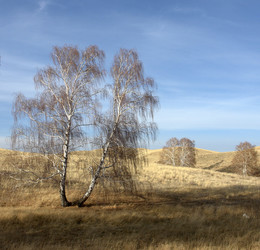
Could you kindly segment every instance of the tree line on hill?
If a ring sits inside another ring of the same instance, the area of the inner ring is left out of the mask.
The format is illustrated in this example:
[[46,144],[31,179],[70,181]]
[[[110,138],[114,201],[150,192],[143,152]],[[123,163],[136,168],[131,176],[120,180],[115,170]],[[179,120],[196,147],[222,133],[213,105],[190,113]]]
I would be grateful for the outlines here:
[[[165,146],[162,151],[160,158],[161,163],[170,165],[174,166],[178,166],[195,167],[196,165],[196,159],[195,142],[187,138],[181,138],[180,140],[175,137],[172,137],[167,141]],[[259,169],[257,156],[257,152],[254,145],[246,141],[236,146],[236,151],[233,157],[231,165],[235,170],[235,172],[239,173],[245,176],[250,175],[259,175]]]

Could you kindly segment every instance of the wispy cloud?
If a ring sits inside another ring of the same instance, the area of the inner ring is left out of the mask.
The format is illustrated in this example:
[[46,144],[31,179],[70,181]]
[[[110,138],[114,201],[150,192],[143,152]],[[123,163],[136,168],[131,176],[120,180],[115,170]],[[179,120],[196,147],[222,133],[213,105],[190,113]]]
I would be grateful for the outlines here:
[[168,12],[173,13],[191,14],[193,13],[201,15],[205,15],[206,14],[205,10],[198,8],[192,7],[194,8],[182,7],[174,6],[170,8],[169,7]]
[[45,65],[41,62],[36,60],[34,60],[31,58],[26,58],[11,54],[7,53],[2,53],[2,66],[5,68],[10,68],[15,69],[19,68],[25,70],[33,70],[33,71],[44,66]]
[[38,11],[42,11],[46,9],[49,4],[49,1],[43,0],[41,1],[39,1],[38,4]]
[[0,90],[1,88],[0,97],[0,101],[10,103],[14,97],[14,93],[22,92],[26,95],[30,96],[35,93],[34,86],[34,81],[33,79],[38,69],[42,68],[44,65],[41,63],[30,58],[21,57],[7,53],[3,53],[2,60],[2,64],[0,68],[0,79],[1,83]]
[[26,95],[33,92],[33,77],[38,69],[50,63],[49,53],[53,45],[75,44],[82,48],[91,44],[96,44],[106,52],[108,68],[112,60],[114,53],[121,47],[137,49],[143,62],[145,71],[150,76],[154,77],[158,85],[158,93],[161,100],[161,109],[156,117],[160,129],[170,130],[177,129],[228,129],[237,128],[250,129],[260,127],[257,108],[260,104],[259,92],[260,72],[259,31],[258,13],[252,11],[254,7],[249,4],[245,10],[233,0],[229,3],[214,1],[210,4],[206,0],[197,2],[191,1],[163,1],[159,4],[154,1],[145,0],[141,2],[133,1],[127,4],[123,1],[78,1],[42,0],[22,2],[18,1],[5,1],[12,11],[4,13],[4,7],[0,11],[0,31],[1,35],[0,46],[0,53],[2,57],[2,64],[0,68],[0,101],[10,104],[9,97],[16,91],[23,91]]

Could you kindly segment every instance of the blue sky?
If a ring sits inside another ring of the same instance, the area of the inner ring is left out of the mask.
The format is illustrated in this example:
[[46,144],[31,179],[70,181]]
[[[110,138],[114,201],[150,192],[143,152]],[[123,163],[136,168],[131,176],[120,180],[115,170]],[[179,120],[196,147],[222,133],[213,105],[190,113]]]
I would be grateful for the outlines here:
[[150,148],[161,148],[170,137],[187,137],[196,141],[196,147],[220,151],[231,151],[242,141],[247,140],[253,144],[260,145],[260,19],[260,0],[174,0],[170,1],[134,0],[94,0],[69,1],[55,0],[0,0],[0,53],[1,57],[0,80],[0,147],[8,148],[6,137],[10,136],[12,124],[11,108],[15,92],[22,92],[28,96],[34,95],[33,78],[37,70],[51,63],[50,52],[54,45],[77,45],[80,49],[95,44],[105,51],[107,69],[111,63],[114,55],[121,47],[136,49],[144,65],[146,75],[154,78],[157,83],[161,107],[155,118],[159,128],[158,138]]

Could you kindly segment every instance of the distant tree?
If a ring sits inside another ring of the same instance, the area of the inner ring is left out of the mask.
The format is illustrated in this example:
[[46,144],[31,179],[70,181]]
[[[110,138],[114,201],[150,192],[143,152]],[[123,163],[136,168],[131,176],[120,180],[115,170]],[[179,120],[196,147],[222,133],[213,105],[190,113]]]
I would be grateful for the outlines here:
[[195,147],[195,142],[187,138],[182,138],[179,142],[178,154],[179,164],[181,166],[185,166],[194,167],[196,164]]
[[[54,47],[51,55],[54,66],[50,66],[39,71],[35,77],[35,86],[40,90],[36,98],[26,98],[23,94],[18,94],[14,102],[13,111],[15,122],[12,134],[13,149],[34,153],[29,155],[31,160],[27,161],[16,161],[16,166],[21,173],[31,175],[25,180],[35,183],[54,177],[59,177],[61,206],[77,205],[82,206],[92,193],[98,179],[106,178],[113,183],[120,183],[125,189],[134,187],[130,168],[142,163],[137,148],[145,142],[154,139],[157,128],[153,120],[153,113],[158,103],[158,98],[153,95],[155,85],[153,79],[144,77],[142,64],[135,51],[122,49],[115,57],[111,69],[112,85],[99,87],[98,82],[104,77],[103,61],[105,53],[96,46],[91,46],[81,52],[75,47],[66,46],[64,47]],[[66,193],[66,177],[70,159],[69,156],[72,151],[88,145],[91,149],[99,149],[95,160],[85,159],[84,163],[91,174],[91,180],[81,198],[72,202],[68,201]],[[36,171],[39,166],[39,162],[43,162],[44,171]],[[100,108],[104,100],[106,109]],[[110,107],[104,98],[105,96],[110,102]]]
[[166,142],[166,146],[163,148],[161,156],[161,161],[167,164],[169,164],[175,166],[176,166],[176,162],[178,161],[177,149],[179,145],[179,140],[175,137],[170,139]]
[[195,146],[195,142],[187,138],[183,138],[179,140],[176,137],[172,138],[166,142],[166,146],[163,148],[161,156],[161,162],[165,163],[166,164],[170,164],[174,166],[185,166],[194,167],[196,164]]
[[240,144],[236,146],[236,152],[234,156],[232,161],[232,165],[241,169],[244,176],[248,175],[248,172],[252,170],[253,168],[257,167],[257,153],[255,149],[255,146],[250,143],[246,141],[245,142],[241,142]]

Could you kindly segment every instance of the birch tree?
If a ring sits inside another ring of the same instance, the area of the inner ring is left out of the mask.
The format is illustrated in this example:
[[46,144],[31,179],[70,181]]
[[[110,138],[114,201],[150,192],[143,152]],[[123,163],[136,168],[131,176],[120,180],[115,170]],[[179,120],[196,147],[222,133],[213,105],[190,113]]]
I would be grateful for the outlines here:
[[161,161],[166,164],[170,164],[174,166],[185,166],[194,167],[196,164],[195,143],[195,142],[187,138],[181,138],[179,141],[176,137],[172,138],[166,142],[166,146],[163,148],[161,156]]
[[[96,107],[95,97],[100,91],[97,86],[98,81],[103,77],[103,66],[104,52],[96,46],[91,46],[80,52],[76,47],[64,46],[66,47],[54,47],[51,55],[53,66],[49,66],[43,69],[39,70],[34,79],[36,88],[38,92],[35,98],[27,98],[21,93],[16,96],[13,107],[13,113],[15,121],[14,127],[12,133],[12,143],[13,149],[36,153],[47,160],[52,169],[52,173],[50,177],[56,174],[60,175],[60,196],[62,207],[71,205],[66,196],[66,185],[65,187],[69,153],[77,147],[83,146],[86,137],[84,128],[94,122]],[[23,166],[22,171],[33,173],[33,171],[27,171]],[[35,181],[42,180],[40,176]]]
[[181,166],[185,166],[194,167],[196,163],[195,148],[195,142],[187,138],[182,138],[179,142],[178,155],[179,161],[179,165]]
[[241,142],[240,144],[236,146],[236,152],[232,161],[232,165],[237,167],[241,169],[244,176],[247,176],[249,171],[256,167],[257,167],[257,153],[255,149],[255,146],[250,143],[246,141],[245,142]]
[[161,157],[161,161],[167,164],[172,164],[170,165],[176,166],[176,162],[178,162],[177,147],[178,149],[179,144],[179,140],[175,137],[174,137],[170,139],[166,142],[166,146],[163,149]]
[[[12,135],[13,149],[34,153],[29,155],[35,160],[36,156],[42,158],[45,166],[50,170],[48,175],[41,176],[41,172],[37,173],[32,169],[26,169],[25,160],[20,164],[16,161],[19,169],[23,173],[32,175],[29,180],[37,182],[58,176],[61,203],[63,207],[74,205],[82,206],[91,195],[97,183],[101,183],[104,178],[112,183],[118,183],[123,189],[133,189],[134,183],[131,170],[143,163],[144,159],[140,156],[138,148],[144,145],[155,138],[157,128],[153,120],[153,114],[158,104],[158,98],[154,96],[155,84],[152,78],[144,78],[143,66],[134,50],[121,49],[114,59],[111,69],[112,85],[98,84],[104,76],[103,61],[105,53],[93,45],[81,52],[75,47],[54,47],[52,54],[53,65],[39,71],[35,77],[35,85],[39,92],[35,98],[26,98],[23,94],[18,94],[14,102],[13,111],[15,122]],[[85,159],[84,164],[91,174],[90,183],[86,183],[85,192],[80,198],[74,201],[68,201],[66,193],[66,183],[67,169],[69,165],[69,154],[74,150],[85,145],[100,152],[94,160]],[[106,105],[101,109],[102,103]],[[38,164],[34,162],[33,167]]]
[[101,143],[102,153],[99,163],[92,178],[91,182],[82,198],[76,203],[81,207],[90,196],[96,184],[98,179],[102,176],[102,172],[108,169],[124,184],[129,182],[129,180],[125,182],[124,178],[131,177],[130,167],[140,164],[140,160],[138,147],[143,145],[151,139],[154,139],[156,130],[156,124],[152,121],[154,110],[158,105],[158,98],[153,94],[155,86],[153,78],[144,78],[142,62],[139,60],[137,52],[131,50],[121,49],[119,53],[115,56],[113,64],[111,68],[111,75],[114,83],[110,87],[110,108],[106,111],[106,115],[102,115],[98,121],[98,136],[96,140]]

